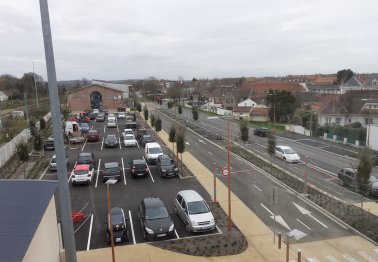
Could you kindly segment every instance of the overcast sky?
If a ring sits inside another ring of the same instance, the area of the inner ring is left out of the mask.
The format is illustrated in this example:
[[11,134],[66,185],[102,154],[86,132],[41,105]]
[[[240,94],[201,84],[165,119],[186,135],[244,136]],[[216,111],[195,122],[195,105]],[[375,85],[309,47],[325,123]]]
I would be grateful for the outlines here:
[[[274,76],[292,74],[335,73],[340,69],[349,68],[358,73],[378,72],[378,0],[353,1],[349,0],[318,0],[314,1],[292,0],[191,0],[187,1],[175,0],[111,0],[107,1],[87,0],[49,0],[49,7],[57,75],[58,80],[82,79],[81,78],[110,80],[152,77],[174,79],[181,77],[185,79],[200,78],[251,76]],[[0,74],[10,74],[19,77],[25,72],[32,72],[32,62],[35,62],[35,72],[46,78],[46,70],[39,4],[39,0],[0,0]]]

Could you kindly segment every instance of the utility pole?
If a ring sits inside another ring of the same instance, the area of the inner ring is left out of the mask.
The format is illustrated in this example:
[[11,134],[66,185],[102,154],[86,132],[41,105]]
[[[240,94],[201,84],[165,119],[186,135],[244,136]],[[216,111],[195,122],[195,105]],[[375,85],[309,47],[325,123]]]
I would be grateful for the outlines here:
[[228,148],[227,153],[228,151],[227,158],[227,163],[228,177],[227,175],[228,181],[228,230],[230,233],[232,224],[231,209],[231,191],[230,186],[231,188],[230,181],[230,175],[231,177],[230,168],[230,115],[229,113],[227,122],[228,124]]
[[65,164],[65,158],[64,145],[61,127],[61,117],[57,83],[55,67],[54,54],[52,40],[49,13],[47,0],[39,0],[40,8],[42,28],[46,61],[49,95],[53,128],[54,143],[55,147],[55,153],[57,157],[57,163],[58,183],[59,205],[62,224],[62,230],[66,261],[73,262],[77,262],[76,251],[72,217],[72,213],[69,190],[67,180],[67,168]]
[[34,62],[32,62],[33,66],[33,78],[35,91],[36,101],[37,108],[39,108],[38,95],[36,83],[34,69]]
[[28,126],[30,125],[29,116],[28,109],[27,98],[27,94],[25,91],[24,96],[25,111],[27,120]]

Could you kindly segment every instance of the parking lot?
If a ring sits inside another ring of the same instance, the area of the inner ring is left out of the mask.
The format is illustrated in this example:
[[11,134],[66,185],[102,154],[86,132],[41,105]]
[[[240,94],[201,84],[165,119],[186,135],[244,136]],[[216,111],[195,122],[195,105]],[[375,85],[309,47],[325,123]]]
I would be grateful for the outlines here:
[[[144,148],[139,145],[136,147],[127,147],[123,146],[122,131],[125,126],[125,119],[119,119],[116,128],[106,128],[106,122],[99,122],[91,121],[90,128],[98,131],[100,135],[100,142],[85,142],[84,144],[66,145],[66,151],[69,156],[69,162],[68,177],[76,163],[79,153],[84,152],[93,152],[95,156],[94,176],[91,185],[78,185],[72,186],[67,176],[70,190],[72,210],[74,212],[84,212],[84,218],[80,221],[74,223],[75,237],[77,250],[86,250],[107,247],[105,240],[105,224],[107,213],[107,191],[106,186],[98,175],[100,170],[104,163],[117,161],[122,169],[122,180],[114,185],[110,185],[111,203],[111,207],[122,207],[127,218],[127,225],[129,229],[129,242],[116,245],[124,245],[135,244],[145,242],[140,224],[137,218],[137,207],[141,200],[146,197],[153,196],[159,197],[164,203],[170,213],[175,225],[175,231],[174,238],[183,238],[211,234],[221,234],[220,229],[216,229],[205,233],[190,233],[185,230],[185,226],[181,219],[174,213],[174,197],[178,191],[186,189],[191,189],[195,190],[203,196],[206,201],[211,201],[211,198],[194,177],[186,178],[177,177],[169,178],[162,178],[158,173],[155,166],[149,164],[149,175],[145,177],[132,178],[129,169],[129,161],[133,159],[141,159],[144,155]],[[104,137],[109,134],[115,134],[120,140],[120,146],[115,148],[105,148],[103,142]],[[47,170],[42,179],[57,180],[57,173]],[[51,158],[55,151],[46,151],[46,158]],[[165,154],[169,152],[167,146],[161,145]],[[162,241],[167,240],[167,238],[160,238],[152,241]],[[140,121],[139,125],[144,124]],[[152,129],[149,133],[153,134]]]

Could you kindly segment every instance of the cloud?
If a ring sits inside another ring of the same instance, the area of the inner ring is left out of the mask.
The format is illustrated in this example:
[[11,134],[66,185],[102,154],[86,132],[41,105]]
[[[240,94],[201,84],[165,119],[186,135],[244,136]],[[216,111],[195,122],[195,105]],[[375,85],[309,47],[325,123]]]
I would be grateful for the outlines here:
[[[49,0],[49,7],[55,57],[58,79],[76,79],[84,77],[109,80],[114,79],[141,78],[151,76],[174,79],[181,76],[187,79],[194,77],[253,76],[315,73],[334,73],[343,68],[350,68],[358,72],[376,72],[377,53],[376,49],[378,20],[375,13],[378,3],[373,0],[365,0],[363,4],[350,0],[320,0],[313,2],[294,0],[281,1],[271,0],[262,1],[248,0],[227,1],[223,0],[199,0],[185,1],[163,0],[156,1],[150,0],[114,0],[106,2],[94,0],[79,0],[53,1]],[[0,4],[0,70],[0,74],[8,73],[19,76],[31,69],[32,61],[36,61],[35,66],[36,72],[46,78],[46,69],[44,63],[44,51],[39,6],[38,1],[17,0],[3,0]]]

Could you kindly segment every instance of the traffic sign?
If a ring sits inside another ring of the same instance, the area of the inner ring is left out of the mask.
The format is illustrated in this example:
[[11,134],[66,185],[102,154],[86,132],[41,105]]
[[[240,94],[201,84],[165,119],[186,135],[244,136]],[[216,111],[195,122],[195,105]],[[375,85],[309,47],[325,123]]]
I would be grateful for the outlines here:
[[228,175],[228,168],[226,167],[225,166],[222,170],[222,176],[227,177]]

